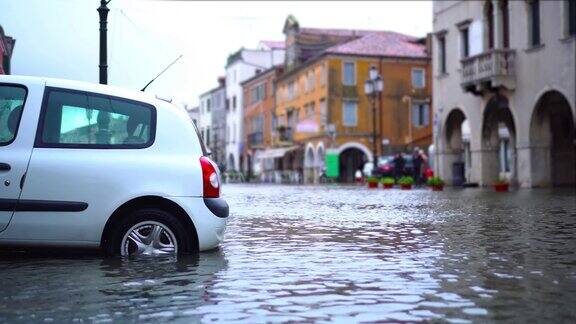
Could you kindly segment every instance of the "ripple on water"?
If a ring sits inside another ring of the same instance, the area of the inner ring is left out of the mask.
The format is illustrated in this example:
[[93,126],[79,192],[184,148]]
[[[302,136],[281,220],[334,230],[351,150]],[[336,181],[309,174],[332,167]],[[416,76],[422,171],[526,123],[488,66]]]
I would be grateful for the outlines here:
[[113,321],[249,322],[320,321],[350,322],[367,321],[441,321],[459,322],[504,320],[557,322],[576,321],[576,197],[572,191],[528,190],[499,195],[483,190],[447,190],[443,192],[386,190],[372,191],[360,187],[340,186],[321,187],[226,185],[223,189],[232,213],[221,249],[194,257],[127,260],[80,256],[36,256],[7,252],[0,255],[3,288],[0,292],[0,321],[108,322]]

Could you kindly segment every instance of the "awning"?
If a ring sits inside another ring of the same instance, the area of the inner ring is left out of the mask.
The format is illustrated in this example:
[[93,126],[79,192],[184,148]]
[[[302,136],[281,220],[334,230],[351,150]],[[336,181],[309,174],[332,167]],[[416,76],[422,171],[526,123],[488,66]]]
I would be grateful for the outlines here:
[[291,147],[277,148],[267,149],[263,151],[259,152],[261,154],[257,154],[257,158],[261,159],[274,158],[278,158],[282,157],[287,153],[291,151],[295,150],[300,146],[289,146]]

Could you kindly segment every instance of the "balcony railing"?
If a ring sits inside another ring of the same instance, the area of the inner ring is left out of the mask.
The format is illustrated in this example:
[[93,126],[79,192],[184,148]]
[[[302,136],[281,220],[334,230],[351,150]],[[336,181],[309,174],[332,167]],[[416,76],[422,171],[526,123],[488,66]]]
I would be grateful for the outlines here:
[[491,88],[504,87],[510,89],[515,89],[515,72],[514,68],[515,58],[515,51],[510,49],[494,49],[483,53],[460,60],[462,65],[461,74],[461,85],[464,90],[477,93],[488,87]]
[[263,145],[263,132],[259,131],[261,132],[256,132],[249,134],[248,135],[248,144],[251,146],[256,146]]

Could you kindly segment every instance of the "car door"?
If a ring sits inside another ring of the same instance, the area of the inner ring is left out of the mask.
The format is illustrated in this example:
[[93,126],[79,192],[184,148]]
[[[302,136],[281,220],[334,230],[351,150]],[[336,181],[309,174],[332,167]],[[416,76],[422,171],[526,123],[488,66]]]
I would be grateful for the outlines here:
[[39,81],[22,83],[9,83],[0,81],[0,199],[0,232],[4,231],[10,222],[20,196],[32,150],[43,90],[43,83]]
[[130,196],[131,190],[142,189],[134,185],[138,180],[126,178],[141,166],[147,164],[146,160],[149,156],[143,148],[149,147],[153,141],[150,129],[155,127],[155,116],[153,107],[106,95],[71,89],[52,87],[47,84],[35,142],[28,168],[28,173],[19,206],[5,234],[5,238],[47,244],[51,242],[79,246],[90,246],[99,244],[100,236],[108,218],[119,204],[126,201],[126,195]]

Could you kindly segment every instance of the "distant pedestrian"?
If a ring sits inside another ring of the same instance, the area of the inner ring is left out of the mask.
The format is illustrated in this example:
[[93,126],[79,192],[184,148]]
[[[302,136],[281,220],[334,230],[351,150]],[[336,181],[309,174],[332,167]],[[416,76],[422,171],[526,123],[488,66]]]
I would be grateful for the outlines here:
[[404,175],[405,161],[405,160],[402,153],[397,153],[394,159],[393,158],[394,170],[394,176],[397,180],[402,176]]
[[421,173],[422,165],[424,161],[422,155],[421,157],[420,151],[416,149],[412,155],[413,159],[413,175],[414,181],[418,186],[421,182]]

